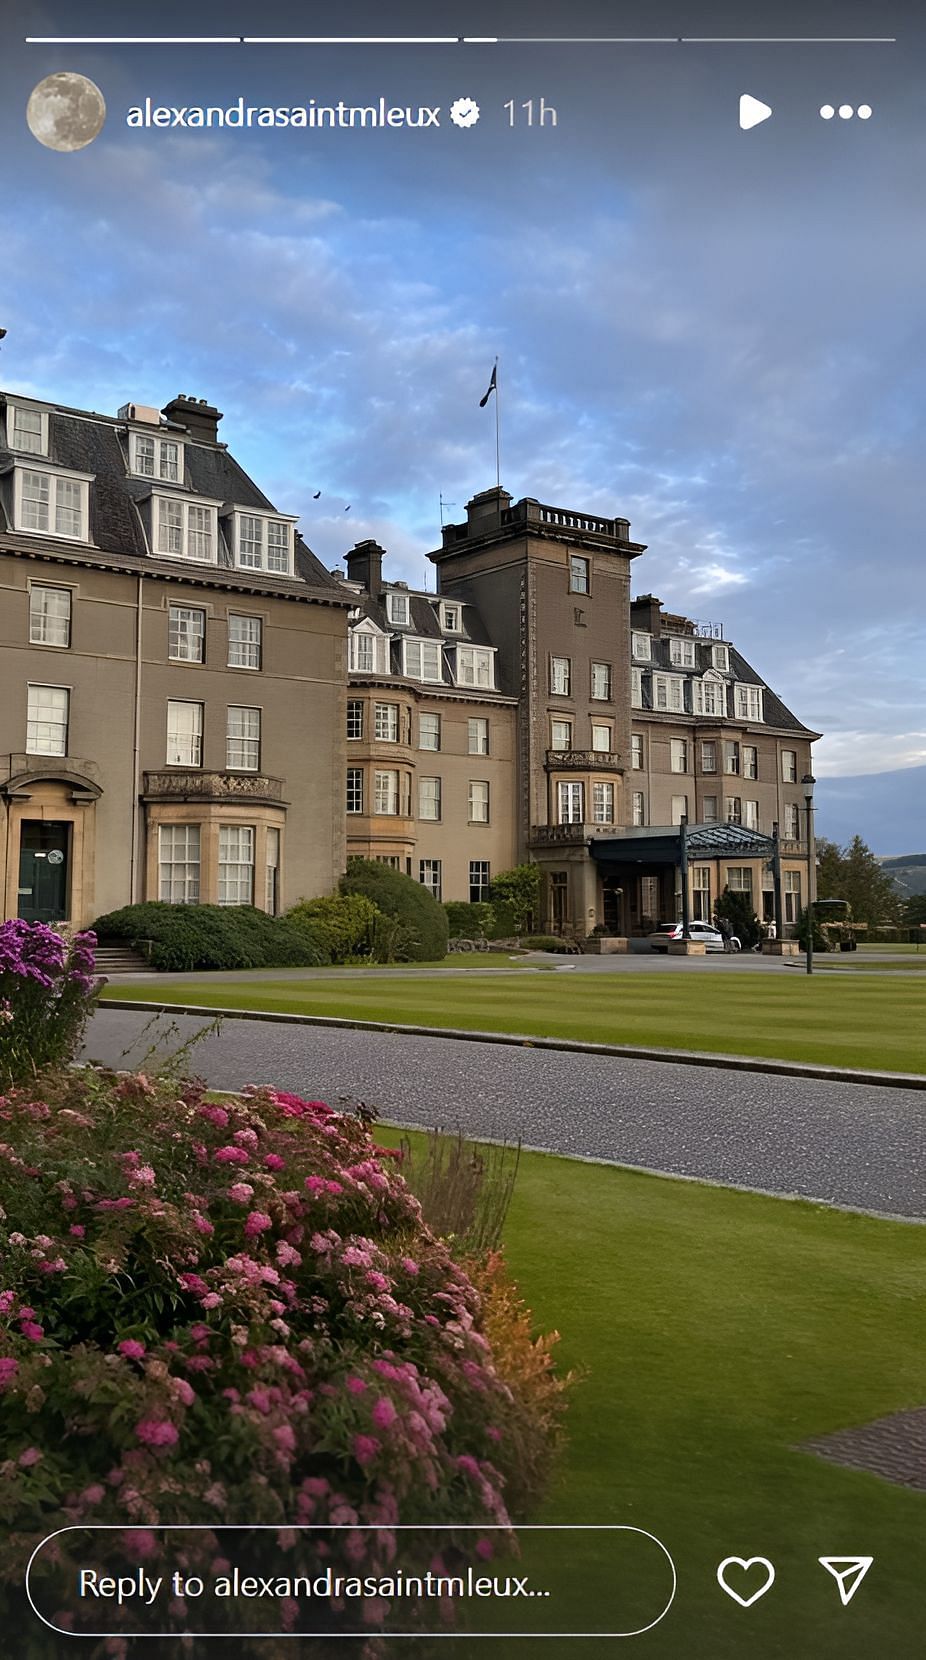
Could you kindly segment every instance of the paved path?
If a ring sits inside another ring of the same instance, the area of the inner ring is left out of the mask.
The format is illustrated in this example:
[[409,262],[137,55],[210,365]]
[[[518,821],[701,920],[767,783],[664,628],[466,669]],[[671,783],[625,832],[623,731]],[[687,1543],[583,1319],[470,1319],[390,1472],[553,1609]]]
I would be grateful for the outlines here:
[[[190,1067],[218,1089],[265,1082],[335,1103],[339,1095],[363,1099],[393,1123],[451,1129],[561,1152],[909,1217],[926,1217],[926,1105],[922,1094],[902,1089],[786,1078],[716,1069],[384,1033],[296,1026],[231,1019],[193,1050]],[[149,1015],[106,1007],[93,1017],[86,1047],[87,1057],[119,1066],[140,1065],[156,1032],[166,1034],[169,1051],[208,1024],[199,1017]]]

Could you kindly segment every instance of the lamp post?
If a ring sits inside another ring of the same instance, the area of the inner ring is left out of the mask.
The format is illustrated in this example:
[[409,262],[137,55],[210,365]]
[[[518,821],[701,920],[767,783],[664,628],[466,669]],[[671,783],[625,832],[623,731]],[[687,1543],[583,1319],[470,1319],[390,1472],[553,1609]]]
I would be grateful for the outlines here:
[[808,875],[807,914],[808,928],[806,958],[806,970],[809,975],[813,972],[814,927],[815,881],[815,842],[813,812],[813,796],[815,780],[812,774],[806,773],[801,780],[806,810]]

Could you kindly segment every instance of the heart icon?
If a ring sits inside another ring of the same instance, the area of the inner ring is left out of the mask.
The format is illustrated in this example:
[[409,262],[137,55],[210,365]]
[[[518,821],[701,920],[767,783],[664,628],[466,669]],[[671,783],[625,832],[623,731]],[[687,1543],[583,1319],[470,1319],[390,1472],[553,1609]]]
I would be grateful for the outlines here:
[[[717,1580],[723,1590],[743,1607],[748,1608],[763,1596],[771,1587],[775,1579],[775,1570],[771,1561],[762,1557],[755,1557],[747,1559],[732,1556],[723,1560],[717,1570]],[[741,1570],[743,1574],[749,1574],[752,1569],[763,1569],[762,1583],[748,1595],[743,1595],[728,1582],[728,1571],[732,1569]]]

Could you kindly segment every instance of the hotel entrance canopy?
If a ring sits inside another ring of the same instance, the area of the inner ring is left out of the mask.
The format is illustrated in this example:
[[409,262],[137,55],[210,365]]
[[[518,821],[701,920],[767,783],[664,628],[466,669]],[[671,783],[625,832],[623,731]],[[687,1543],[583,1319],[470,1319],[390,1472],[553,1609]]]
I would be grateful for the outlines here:
[[600,864],[617,864],[660,865],[680,867],[687,861],[696,859],[759,858],[769,861],[774,858],[776,843],[774,839],[740,826],[725,823],[650,827],[628,830],[627,834],[593,838],[589,845],[592,858]]

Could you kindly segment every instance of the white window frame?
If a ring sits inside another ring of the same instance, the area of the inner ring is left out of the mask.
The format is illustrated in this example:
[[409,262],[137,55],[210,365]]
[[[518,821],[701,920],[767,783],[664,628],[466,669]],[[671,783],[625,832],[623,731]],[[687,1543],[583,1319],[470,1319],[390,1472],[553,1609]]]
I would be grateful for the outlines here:
[[256,773],[260,771],[262,731],[262,712],[260,707],[229,705],[227,709],[226,732],[226,771]]
[[670,822],[674,825],[680,824],[682,817],[688,818],[688,798],[687,793],[682,795],[675,795],[671,797]]
[[742,798],[738,796],[724,797],[725,822],[731,824],[742,827],[744,822]]
[[590,667],[590,697],[592,701],[600,701],[611,702],[613,695],[613,669],[610,663],[599,661],[592,661]]
[[[185,457],[184,442],[175,436],[167,437],[158,432],[131,430],[129,436],[130,472],[135,476],[158,482],[183,486],[185,478]],[[150,443],[153,447],[152,466],[150,471],[140,465],[138,452],[140,442]],[[172,476],[171,465],[168,452],[172,450],[176,451],[176,476]]]
[[646,823],[646,812],[645,791],[633,791],[631,795],[631,822],[633,827],[644,827]]
[[639,667],[633,667],[631,671],[631,704],[633,708],[641,709],[644,707],[643,694],[642,671]]
[[442,895],[442,862],[438,859],[420,859],[419,864],[419,881],[432,895],[436,899],[440,902]]
[[[151,532],[152,554],[157,558],[182,560],[189,563],[216,565],[218,557],[218,511],[221,503],[200,497],[192,498],[153,489],[151,497],[152,528]],[[180,506],[180,524],[169,528],[180,531],[180,550],[162,547],[163,516],[162,505]],[[209,537],[210,553],[204,557],[199,551],[195,554],[190,551],[193,538],[203,534]],[[203,511],[208,522],[205,530],[191,528],[191,519],[195,511]]]
[[781,749],[781,774],[783,782],[797,783],[798,779],[798,756],[797,751],[790,749]]
[[585,823],[584,783],[580,781],[560,781],[557,785],[557,823],[562,824]]
[[671,738],[670,743],[670,771],[674,774],[684,774],[688,772],[689,747],[687,738]]
[[218,864],[218,887],[217,902],[221,905],[254,905],[255,829],[252,825],[219,825]]
[[348,699],[346,713],[346,737],[349,742],[362,740],[364,735],[364,703],[362,699]]
[[[167,728],[166,765],[189,768],[199,768],[203,765],[204,705],[202,701],[179,699],[167,699]],[[193,711],[189,724],[189,730],[184,732],[179,725],[173,724],[180,710]],[[189,739],[189,758],[174,753],[182,747],[182,740]]]
[[443,602],[440,606],[440,625],[443,632],[451,634],[458,634],[462,632],[462,607],[457,603]]
[[642,734],[631,734],[631,770],[644,770],[645,763],[644,750],[644,740]]
[[279,827],[268,826],[266,830],[265,855],[265,909],[268,915],[278,915],[280,906],[281,866],[281,832]]
[[[258,673],[262,669],[263,649],[263,619],[259,616],[230,612],[227,619],[228,636],[227,641],[227,667]],[[232,638],[232,623],[251,624],[256,631],[252,638]],[[233,647],[239,648],[242,655],[246,657],[252,650],[256,655],[256,661],[233,661]]]
[[470,824],[488,824],[490,819],[490,785],[488,780],[470,780],[468,786],[468,820]]
[[439,683],[443,681],[443,653],[440,641],[416,637],[402,637],[402,672],[405,677],[428,683]]
[[471,686],[490,690],[495,689],[495,652],[493,648],[469,645],[457,645],[455,649],[454,678],[456,684],[462,686]]
[[490,753],[489,744],[489,722],[487,717],[469,717],[467,723],[467,753],[471,755],[481,755],[486,756]]
[[609,825],[614,823],[614,786],[611,781],[593,781],[592,790],[592,822],[598,824],[605,824]]
[[374,738],[379,742],[398,743],[400,734],[399,713],[399,705],[394,703],[377,701],[374,705]]
[[429,822],[440,822],[442,815],[442,781],[439,776],[419,777],[419,809],[418,814],[419,820]]
[[552,655],[550,659],[550,694],[556,696],[571,697],[572,673],[572,665],[571,658],[563,656]]
[[[26,754],[37,755],[67,756],[68,752],[70,717],[70,688],[29,682],[27,686],[27,717]],[[59,694],[58,698],[43,702],[32,694],[49,693]],[[60,738],[55,738],[55,733],[60,734]],[[47,729],[43,734],[41,729]]]
[[[361,626],[350,630],[348,641],[348,672],[370,674],[380,674],[386,672],[388,660],[385,656],[385,650],[388,646],[387,637],[374,628]],[[359,648],[362,643],[365,647],[369,643],[370,664],[359,662]]]
[[[236,507],[233,511],[232,557],[236,568],[248,571],[259,570],[271,576],[290,576],[293,572],[293,557],[295,517],[248,507]],[[244,557],[245,538],[243,525],[246,520],[260,528],[259,541],[251,531],[246,539],[251,551]],[[278,545],[271,549],[271,529],[278,534]],[[271,563],[271,552],[279,556]]]
[[647,632],[633,631],[632,636],[632,653],[633,657],[646,662],[651,661],[651,650],[652,642],[651,637]]
[[[26,462],[17,462],[14,467],[14,529],[23,534],[46,536],[54,539],[85,543],[90,542],[89,525],[89,490],[95,476],[55,467],[38,456]],[[25,524],[23,515],[25,476],[31,473],[48,479],[47,522],[46,526]],[[72,504],[59,503],[58,495],[61,484],[77,486],[79,497],[78,513],[80,522],[79,534],[57,528],[57,511],[69,512],[74,511]]]
[[784,840],[799,841],[801,833],[800,818],[800,807],[798,803],[784,803]]
[[726,717],[726,687],[723,681],[706,677],[702,679],[696,677],[693,681],[693,707],[695,715],[711,717]]
[[[22,400],[15,400],[7,403],[6,414],[7,447],[18,455],[48,457],[49,412]],[[17,443],[16,438],[17,419],[21,415],[39,418],[38,448],[30,444]]]
[[364,769],[359,767],[348,767],[346,782],[346,813],[351,814],[363,814],[364,786]]
[[750,799],[743,799],[743,823],[745,828],[758,832],[759,826],[759,801]]
[[410,599],[409,592],[388,590],[386,594],[386,610],[388,622],[395,626],[409,626],[411,622]]
[[470,903],[476,903],[483,902],[488,900],[491,885],[491,866],[489,860],[469,860],[469,897]]
[[[158,828],[158,897],[164,903],[198,904],[200,900],[201,859],[201,826],[197,824],[162,824]],[[178,837],[182,844],[179,849],[175,844]],[[176,855],[179,850],[185,855],[179,859]],[[172,856],[165,857],[166,852]]]
[[714,824],[718,822],[718,797],[713,794],[702,796],[702,819],[705,824]]
[[670,640],[670,660],[673,665],[686,668],[694,668],[696,664],[696,657],[695,640],[686,637],[672,636]]
[[[168,661],[201,665],[205,663],[206,633],[206,611],[201,607],[170,604],[168,611]],[[192,655],[180,649],[185,641],[199,644],[198,654]],[[190,620],[199,618],[199,629],[189,627]]]
[[709,775],[717,774],[718,764],[717,744],[716,740],[701,740],[701,773]]
[[726,674],[730,672],[729,653],[729,647],[725,644],[713,644],[711,653],[713,669],[719,673]]
[[[419,715],[419,749],[431,753],[439,753],[441,749],[441,715],[432,711],[421,711]],[[430,738],[434,738],[434,742],[425,742],[425,734]]]
[[763,722],[763,688],[749,683],[736,682],[734,686],[734,714],[736,719],[752,722]]
[[724,740],[723,755],[723,771],[725,776],[741,776],[741,748],[738,740]]
[[575,553],[569,553],[569,592],[586,596],[590,594],[591,559],[586,556]]
[[[58,650],[70,648],[73,606],[73,596],[70,588],[61,588],[41,583],[31,583],[29,590],[29,638],[30,644]],[[50,633],[63,633],[63,638],[51,638]]]
[[375,769],[374,774],[374,794],[373,811],[376,816],[399,816],[399,773],[397,769]]
[[613,745],[613,730],[610,724],[591,722],[591,746],[593,751],[597,753],[611,753]]
[[754,745],[743,744],[741,748],[741,764],[743,777],[754,781],[758,779],[758,765],[759,755],[758,746]]
[[797,871],[785,871],[783,875],[783,887],[784,923],[794,925],[798,923],[801,907],[801,873]]
[[751,901],[753,893],[753,875],[751,867],[747,866],[730,867],[726,868],[726,886],[733,892],[741,892],[747,894]]
[[685,677],[668,673],[653,673],[653,709],[660,712],[675,713],[685,713],[684,689],[685,685]]
[[[557,752],[566,753],[572,750],[573,744],[573,723],[571,719],[551,718],[551,748]],[[565,728],[565,741],[559,741],[557,737],[557,727]]]

